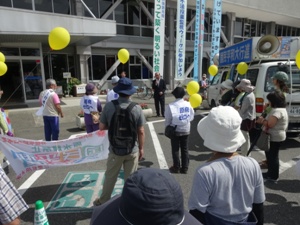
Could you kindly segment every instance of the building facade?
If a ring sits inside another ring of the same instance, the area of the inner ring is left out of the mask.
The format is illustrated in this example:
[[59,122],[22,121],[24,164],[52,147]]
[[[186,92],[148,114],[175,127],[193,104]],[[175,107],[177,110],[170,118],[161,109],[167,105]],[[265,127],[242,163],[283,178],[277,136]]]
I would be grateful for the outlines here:
[[[0,2],[0,51],[5,55],[8,68],[7,73],[0,77],[0,85],[4,93],[1,100],[2,104],[8,102],[25,102],[37,101],[39,92],[45,87],[45,79],[52,78],[64,86],[66,81],[63,77],[63,72],[70,72],[72,77],[79,79],[82,83],[93,82],[99,83],[109,72],[111,76],[120,74],[122,70],[127,72],[127,76],[137,82],[149,82],[152,78],[154,1],[128,0],[4,0]],[[220,46],[222,48],[255,36],[262,36],[268,34],[279,36],[300,36],[300,17],[296,11],[300,6],[300,1],[294,0],[281,1],[277,0],[272,0],[272,4],[256,0],[252,1],[244,0],[222,1],[222,26]],[[177,5],[176,1],[167,0],[166,10],[164,71],[160,71],[170,88],[174,87],[176,32],[176,17]],[[195,25],[195,1],[188,0],[186,36],[185,76],[190,79],[193,75],[193,68]],[[212,0],[206,0],[204,47],[204,52],[201,64],[203,73],[206,73],[209,66],[209,59],[212,28]],[[71,42],[65,49],[58,51],[51,50],[48,43],[48,34],[57,25],[66,28],[71,36]],[[122,48],[126,48],[130,53],[130,60],[125,64],[121,64],[110,73],[112,67],[117,60],[117,51]],[[102,88],[109,88],[109,80]]]

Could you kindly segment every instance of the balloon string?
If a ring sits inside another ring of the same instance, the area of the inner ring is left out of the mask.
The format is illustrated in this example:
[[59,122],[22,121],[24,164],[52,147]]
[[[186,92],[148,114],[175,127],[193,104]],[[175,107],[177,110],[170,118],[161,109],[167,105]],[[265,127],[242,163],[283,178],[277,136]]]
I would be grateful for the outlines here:
[[[26,84],[24,83],[26,79],[36,68],[39,64],[38,64],[27,74],[29,75],[26,75],[22,82],[18,85],[12,93],[7,99],[1,106],[2,109],[11,98],[15,93],[21,86],[22,84]],[[51,50],[49,50],[45,55],[43,58],[43,59],[50,54]]]

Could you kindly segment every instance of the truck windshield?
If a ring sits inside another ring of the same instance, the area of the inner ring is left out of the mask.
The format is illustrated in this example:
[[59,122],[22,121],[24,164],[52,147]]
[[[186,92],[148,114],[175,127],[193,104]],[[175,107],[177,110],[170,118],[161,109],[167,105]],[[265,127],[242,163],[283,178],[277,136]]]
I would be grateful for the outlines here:
[[[293,69],[291,70],[292,82],[290,79],[290,74],[289,67],[287,67],[288,69],[287,74],[289,78],[289,80],[287,83],[287,84],[289,88],[292,93],[299,92],[300,92],[300,71],[294,64],[291,68]],[[274,90],[274,86],[273,83],[272,78],[279,69],[279,66],[272,66],[268,68],[266,73],[265,88],[265,92],[270,92]]]
[[245,73],[247,74],[243,75],[238,74],[238,80],[245,79],[247,79],[251,81],[251,85],[256,86],[256,83],[258,75],[259,69],[250,69]]

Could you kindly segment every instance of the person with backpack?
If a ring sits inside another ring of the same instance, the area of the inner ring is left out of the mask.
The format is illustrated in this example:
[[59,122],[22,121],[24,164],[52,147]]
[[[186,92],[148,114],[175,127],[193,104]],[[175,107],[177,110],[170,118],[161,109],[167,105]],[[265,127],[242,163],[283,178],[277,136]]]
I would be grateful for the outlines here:
[[100,120],[100,125],[99,123],[100,130],[108,130],[108,135],[110,144],[109,149],[109,153],[107,161],[107,167],[101,196],[94,201],[94,205],[100,205],[108,201],[111,197],[112,192],[118,177],[121,168],[123,165],[124,173],[124,181],[128,178],[130,174],[136,171],[138,166],[138,161],[141,160],[144,154],[144,145],[145,135],[144,130],[145,118],[141,108],[138,104],[131,101],[130,96],[136,92],[131,80],[125,77],[119,79],[118,85],[113,88],[113,91],[120,95],[118,99],[107,103],[103,109]]

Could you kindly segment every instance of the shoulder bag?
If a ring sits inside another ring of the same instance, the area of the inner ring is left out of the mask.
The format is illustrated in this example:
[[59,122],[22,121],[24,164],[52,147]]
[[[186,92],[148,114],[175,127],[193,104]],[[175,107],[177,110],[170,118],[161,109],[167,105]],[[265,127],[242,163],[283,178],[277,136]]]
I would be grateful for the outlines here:
[[177,126],[178,125],[174,126],[169,125],[165,127],[165,136],[171,139],[175,137],[175,131]]
[[256,143],[256,146],[260,149],[264,151],[269,151],[270,145],[270,135],[266,129],[266,131],[262,130],[258,139]]

